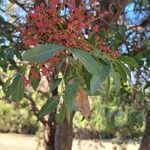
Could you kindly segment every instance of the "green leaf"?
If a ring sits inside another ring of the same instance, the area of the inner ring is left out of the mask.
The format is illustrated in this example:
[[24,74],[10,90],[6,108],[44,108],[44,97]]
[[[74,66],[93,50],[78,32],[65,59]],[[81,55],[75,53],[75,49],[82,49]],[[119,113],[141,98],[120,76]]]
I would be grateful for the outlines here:
[[119,62],[120,65],[126,74],[131,78],[131,72],[128,67],[127,67],[121,62]]
[[52,82],[50,90],[51,88],[51,91],[54,91],[58,86],[62,80],[62,78],[56,78],[58,79],[54,79]]
[[145,59],[150,60],[150,54],[149,50],[142,50],[142,51],[136,54],[135,57],[136,60],[139,64],[142,60],[143,62],[143,58],[147,58]]
[[64,94],[64,96],[63,96],[66,109],[67,115],[68,120],[70,120],[70,114],[72,110],[73,106],[73,101],[75,100],[76,96],[79,86],[79,80],[76,80],[72,82],[71,80],[72,83],[69,83],[66,88]]
[[99,76],[97,75],[93,75],[93,76],[90,83],[90,88],[91,94],[95,93],[95,92],[100,86],[100,82],[101,80]]
[[72,51],[71,51],[74,55],[76,57],[80,60],[89,73],[93,74],[94,75],[99,75],[100,73],[100,68],[99,70],[100,67],[98,63],[96,61],[90,54],[91,53],[84,52],[83,50],[75,49]]
[[59,111],[60,112],[56,114],[55,119],[56,117],[56,121],[58,124],[62,124],[65,118],[66,114],[66,112],[65,107],[61,107]]
[[22,78],[23,75],[19,73],[18,73],[14,79],[13,80],[11,85],[10,86],[10,95],[12,100],[20,100],[24,97],[24,93],[25,89],[24,84]]
[[41,109],[39,113],[39,118],[42,118],[48,114],[52,113],[54,110],[55,108],[56,110],[58,103],[59,105],[59,97],[52,97],[48,99]]
[[107,77],[106,86],[105,91],[106,97],[108,97],[110,93],[111,82],[110,81],[110,77]]
[[120,82],[121,78],[120,74],[113,69],[112,70],[112,76],[115,84],[116,90],[118,93],[120,91],[121,83]]
[[126,73],[120,64],[119,61],[114,61],[115,70],[120,74],[122,79],[125,81],[127,80],[127,74]]
[[99,75],[93,75],[93,76],[90,83],[90,89],[92,94],[94,94],[96,91],[105,80],[108,76],[110,72],[110,67],[111,69],[110,65],[105,63],[106,62],[101,61],[99,62],[100,66],[99,64],[100,68],[100,70],[101,70]]
[[96,51],[93,51],[93,55],[96,57],[100,58],[102,60],[106,63],[109,63],[108,59],[106,59],[98,50],[94,50]]
[[73,83],[69,84],[68,85],[65,90],[64,97],[64,101],[67,106],[71,108],[72,108],[72,106],[73,102],[72,102],[75,98],[78,90],[79,84],[79,80],[75,80]]
[[[30,69],[29,78],[31,85],[35,91],[38,87],[40,82],[40,80],[41,78],[39,69],[35,66],[31,66],[33,67]],[[31,69],[34,69],[33,70],[35,75],[33,76],[32,76]]]
[[84,79],[87,89],[90,90],[90,83],[92,78],[92,74],[91,74],[86,70],[84,66],[83,67],[82,71],[83,70]]
[[65,49],[65,47],[59,45],[53,44],[43,44],[45,45],[40,45],[31,49],[30,49],[23,54],[23,60],[28,61],[33,63],[37,63],[48,60],[48,59],[52,57],[59,51],[61,51]]
[[131,57],[127,56],[122,56],[118,59],[120,60],[131,67],[138,67],[139,66],[135,60]]

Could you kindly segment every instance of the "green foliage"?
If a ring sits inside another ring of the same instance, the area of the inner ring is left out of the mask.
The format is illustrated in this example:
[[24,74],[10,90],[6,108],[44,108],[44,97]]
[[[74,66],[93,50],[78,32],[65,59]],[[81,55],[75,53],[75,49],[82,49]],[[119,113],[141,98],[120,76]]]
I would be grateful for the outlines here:
[[45,45],[40,45],[29,50],[24,53],[23,58],[26,61],[28,61],[33,63],[37,63],[45,61],[54,56],[56,53],[57,52],[64,50],[65,48],[62,46],[54,44],[43,44]]
[[59,104],[59,97],[51,97],[51,99],[50,97],[42,107],[39,113],[39,118],[42,118],[47,115],[51,113],[56,109],[58,104]]
[[115,84],[116,90],[118,93],[120,91],[121,85],[121,78],[120,74],[113,69],[112,70],[112,76]]
[[109,75],[111,68],[110,64],[108,64],[104,62],[101,60],[100,62],[99,60],[100,68],[101,71],[99,75],[93,75],[92,80],[91,78],[90,86],[91,92],[93,95],[96,91],[105,80]]
[[[67,55],[63,58],[64,60],[57,64],[57,74],[55,74],[55,78],[50,84],[50,91],[52,92],[56,90],[59,85],[63,82],[62,93],[57,97],[52,97],[46,101],[39,113],[39,119],[51,113],[57,109],[55,117],[58,123],[62,123],[67,113],[68,121],[70,116],[71,111],[76,111],[75,100],[79,88],[84,88],[91,95],[99,94],[99,98],[92,99],[92,113],[91,118],[80,122],[82,117],[78,115],[76,119],[77,127],[88,127],[93,130],[103,131],[114,135],[115,136],[119,130],[127,133],[127,135],[131,135],[135,132],[139,134],[142,126],[143,126],[143,121],[144,111],[137,110],[135,102],[128,103],[129,96],[121,92],[127,87],[122,87],[122,84],[126,83],[131,76],[131,71],[135,70],[135,68],[143,66],[144,63],[143,58],[147,59],[148,64],[150,64],[149,52],[141,52],[134,56],[129,57],[127,54],[118,58],[112,58],[108,55],[92,49],[91,52],[85,52],[79,49],[71,49],[55,44],[43,44],[26,51],[23,55],[23,59],[29,63],[40,63],[38,67],[34,66],[32,68],[39,77],[35,79],[29,71],[29,78],[31,85],[36,93],[40,80],[40,72],[38,68],[42,66],[44,62],[56,55],[58,52],[66,50]],[[17,49],[12,48],[17,42],[14,45],[12,37],[15,27],[9,23],[4,21],[0,16],[0,22],[1,26],[0,33],[0,67],[5,71],[13,70],[13,74],[17,70],[19,73],[12,79],[8,79],[3,86],[3,90],[6,95],[6,99],[10,98],[15,101],[23,99],[24,93],[24,87],[22,79],[23,73],[28,74],[28,69],[22,66],[22,62],[18,64],[18,59],[22,60],[21,54],[23,52],[21,48]],[[119,44],[126,42],[127,40],[125,36],[126,28],[121,26],[117,28],[114,28],[106,34],[106,32],[100,33],[108,45],[110,45],[113,49],[117,49]],[[4,125],[9,121],[7,119],[2,122],[2,127],[5,129]],[[61,78],[57,78],[60,71],[63,74]],[[63,100],[64,104],[59,103],[60,96]],[[123,91],[126,93],[131,95],[131,91]],[[29,122],[26,123],[27,119],[22,118],[26,121],[22,124],[29,124]],[[145,89],[149,86],[149,82],[146,83]],[[17,113],[11,112],[12,115],[19,115]],[[80,0],[76,0],[77,6],[80,2]],[[9,113],[7,118],[13,118]],[[5,44],[6,41],[11,43],[9,45]],[[76,81],[75,78],[79,78],[80,82]],[[94,39],[91,43],[95,44]],[[107,83],[103,81],[107,79]],[[2,112],[2,116],[6,114]],[[111,87],[115,88],[112,91]],[[10,107],[10,110],[15,109]],[[18,119],[21,122],[17,117],[14,122]],[[12,123],[13,120],[9,119]],[[65,68],[62,68],[64,64]]]
[[33,134],[38,130],[38,126],[39,126],[36,120],[36,119],[32,113],[29,109],[27,105],[28,104],[25,104],[26,101],[18,105],[17,107],[13,104],[8,103],[1,100],[0,101],[0,132],[11,132],[20,133],[29,134]]
[[37,68],[39,67],[33,66],[32,68],[34,72],[34,76],[32,73],[30,68],[29,78],[31,85],[35,91],[38,87],[40,82],[40,80],[41,78],[39,69]]
[[95,75],[99,75],[101,73],[100,66],[92,56],[88,53],[83,51],[83,50],[76,49],[71,52],[75,55],[74,56],[78,58],[90,74]]
[[97,75],[93,75],[93,76],[90,83],[90,90],[93,95],[99,87],[101,82],[101,78]]
[[[116,71],[117,69],[119,73],[123,80],[126,81],[127,80],[127,76],[128,74],[127,74],[125,69],[124,71],[123,64],[117,61],[116,62],[115,60],[114,65],[116,69]],[[130,75],[131,74],[129,74],[129,75]]]
[[62,124],[66,116],[66,111],[65,107],[61,107],[59,110],[59,112],[55,115],[56,121],[58,124]]
[[75,101],[76,95],[78,91],[79,87],[79,80],[77,79],[78,80],[70,81],[70,82],[67,86],[65,90],[64,95],[63,97],[66,110],[68,120],[70,120],[70,114],[73,109],[73,105],[74,103],[73,102]]
[[101,138],[116,138],[118,135],[125,138],[131,138],[133,139],[140,136],[143,132],[145,119],[144,120],[145,112],[142,108],[139,112],[139,108],[135,106],[130,103],[129,98],[132,94],[132,90],[128,87],[126,90],[126,93],[125,91],[121,91],[121,95],[115,94],[115,88],[111,83],[111,86],[109,94],[107,93],[103,90],[101,90],[101,94],[100,96],[90,97],[90,101],[92,112],[91,117],[83,120],[82,116],[78,113],[76,113],[74,120],[74,127],[77,131],[83,129],[87,129],[93,132],[96,131],[100,134]]
[[56,89],[62,80],[62,78],[56,78],[58,79],[54,79],[51,84],[51,90],[53,93],[54,89],[55,91]]
[[139,66],[135,60],[134,59],[134,58],[127,56],[121,56],[119,59],[123,62],[131,67],[134,67],[135,68]]
[[11,99],[16,101],[17,100],[21,100],[24,96],[24,89],[25,91],[23,82],[22,77],[23,75],[19,73],[18,73],[13,80],[11,85],[10,85],[8,93],[10,94],[10,97]]

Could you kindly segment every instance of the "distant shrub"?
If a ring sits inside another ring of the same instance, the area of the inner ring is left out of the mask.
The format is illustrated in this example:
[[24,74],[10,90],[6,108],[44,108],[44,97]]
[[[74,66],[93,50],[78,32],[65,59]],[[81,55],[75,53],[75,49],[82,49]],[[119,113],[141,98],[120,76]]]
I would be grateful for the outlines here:
[[[118,137],[129,138],[135,139],[142,135],[142,133],[144,129],[144,122],[145,124],[144,115],[144,110],[139,111],[138,109],[131,105],[125,104],[127,105],[122,106],[121,104],[118,104],[117,99],[116,97],[111,97],[113,98],[109,101],[105,101],[103,97],[92,97],[90,98],[92,114],[89,118],[85,119],[79,114],[81,113],[76,113],[74,119],[74,128],[76,133],[76,137],[84,138],[84,136],[91,138],[91,137],[98,138],[114,138]],[[96,133],[95,134],[95,135],[92,134]]]
[[18,107],[16,104],[11,104],[5,101],[0,100],[0,132],[12,132],[19,133],[30,134],[34,134],[38,129],[38,124],[36,120],[36,119],[31,112],[27,107],[25,103],[24,105],[22,102],[21,106],[19,103]]

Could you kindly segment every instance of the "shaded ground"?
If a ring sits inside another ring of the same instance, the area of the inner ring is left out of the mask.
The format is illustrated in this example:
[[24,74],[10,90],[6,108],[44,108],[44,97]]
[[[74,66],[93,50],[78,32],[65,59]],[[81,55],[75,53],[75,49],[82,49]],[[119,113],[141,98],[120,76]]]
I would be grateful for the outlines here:
[[[12,134],[0,134],[0,150],[36,150],[37,146],[37,142],[35,137],[33,136],[28,135]],[[72,150],[113,150],[113,146],[111,142],[109,141],[101,141],[85,140],[74,140],[73,142],[73,146]],[[131,143],[127,145],[127,150],[138,150],[139,145],[137,144],[135,144],[135,145]],[[39,150],[43,150],[42,146]],[[121,150],[119,149],[118,149],[116,150]]]

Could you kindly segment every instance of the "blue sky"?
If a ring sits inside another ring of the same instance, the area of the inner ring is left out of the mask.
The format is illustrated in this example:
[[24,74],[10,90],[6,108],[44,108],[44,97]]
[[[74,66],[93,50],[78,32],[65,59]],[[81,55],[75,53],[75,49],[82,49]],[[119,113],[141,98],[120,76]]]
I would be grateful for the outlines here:
[[147,18],[149,14],[148,13],[150,13],[150,11],[148,12],[147,10],[147,12],[144,10],[144,6],[142,7],[143,11],[134,11],[135,7],[137,10],[138,8],[139,7],[136,8],[135,3],[129,3],[125,9],[125,13],[126,13],[125,17],[127,18],[129,23],[133,25],[137,25],[141,23],[141,22],[146,16]]

